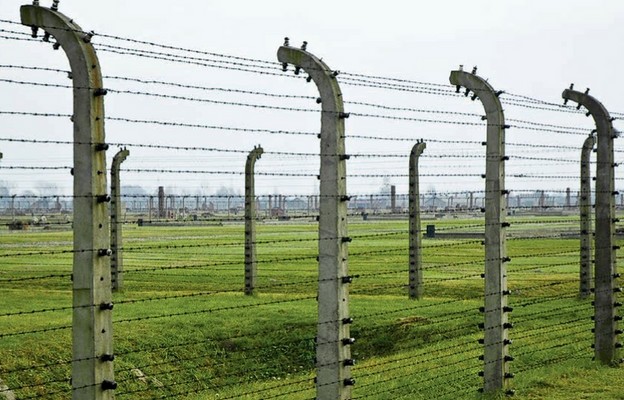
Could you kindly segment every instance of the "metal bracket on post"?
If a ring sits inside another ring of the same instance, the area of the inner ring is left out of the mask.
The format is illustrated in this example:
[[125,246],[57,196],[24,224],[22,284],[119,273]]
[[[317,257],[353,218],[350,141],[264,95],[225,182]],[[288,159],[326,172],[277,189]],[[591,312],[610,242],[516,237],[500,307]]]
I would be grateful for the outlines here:
[[255,189],[254,169],[256,160],[260,159],[263,152],[263,147],[259,146],[255,148],[248,154],[245,169],[245,284],[244,293],[247,295],[253,295],[256,283],[257,271],[256,246],[256,212]]
[[339,73],[330,69],[324,62],[305,50],[306,44],[300,49],[290,47],[287,40],[285,45],[280,47],[277,55],[284,68],[289,64],[294,64],[296,73],[303,69],[315,83],[320,93],[322,109],[321,118],[320,149],[320,192],[319,237],[318,329],[316,349],[317,368],[316,391],[318,399],[351,399],[351,386],[356,382],[351,376],[351,366],[354,362],[351,358],[350,345],[355,341],[350,336],[350,325],[352,321],[349,315],[348,286],[352,279],[348,274],[347,258],[348,254],[348,242],[352,241],[347,235],[347,202],[349,198],[346,194],[346,161],[344,133],[344,120],[348,114],[344,113],[342,95],[336,77]]
[[505,126],[503,110],[497,92],[483,79],[476,75],[476,67],[471,74],[461,70],[451,71],[450,83],[456,86],[458,92],[464,86],[466,97],[472,90],[474,98],[479,98],[483,105],[486,113],[487,127],[485,203],[485,305],[484,309],[485,321],[483,325],[484,333],[484,392],[492,392],[504,389],[508,386],[510,357],[508,353],[508,330],[511,326],[508,321],[509,308],[507,304],[507,272],[506,263],[510,260],[506,255],[506,228],[509,224],[505,222],[506,212],[505,191],[505,171],[504,167],[505,155]]
[[116,153],[113,158],[111,166],[111,204],[110,213],[111,222],[110,231],[111,253],[111,273],[112,291],[123,290],[123,272],[122,237],[122,208],[120,192],[121,192],[120,175],[120,169],[121,163],[129,156],[129,151],[125,148]]
[[85,32],[72,20],[57,11],[34,5],[25,5],[20,8],[22,24],[35,28],[41,28],[54,37],[69,59],[73,79],[74,163],[74,201],[73,312],[72,399],[77,400],[101,400],[114,398],[114,388],[118,385],[113,381],[112,316],[112,297],[110,273],[109,222],[106,169],[104,122],[104,94],[98,58],[90,41],[92,35]]
[[590,161],[591,153],[596,141],[595,137],[592,133],[584,142],[581,153],[580,186],[579,213],[580,211],[580,277],[579,298],[586,298],[590,296],[591,292],[593,275],[591,265],[592,236],[591,195],[591,184]]
[[409,298],[414,299],[421,299],[424,291],[423,282],[422,257],[421,244],[422,240],[420,210],[418,165],[419,157],[426,147],[426,143],[421,140],[413,146],[410,154],[409,165],[409,265]]
[[565,101],[571,100],[586,108],[595,121],[597,136],[595,220],[595,275],[594,279],[595,287],[594,315],[595,359],[604,364],[613,364],[618,362],[618,348],[622,346],[618,341],[617,291],[621,290],[616,284],[617,271],[616,246],[614,237],[615,231],[615,197],[618,193],[614,190],[614,139],[616,135],[612,125],[612,119],[604,106],[587,92],[583,93],[566,88],[561,95]]

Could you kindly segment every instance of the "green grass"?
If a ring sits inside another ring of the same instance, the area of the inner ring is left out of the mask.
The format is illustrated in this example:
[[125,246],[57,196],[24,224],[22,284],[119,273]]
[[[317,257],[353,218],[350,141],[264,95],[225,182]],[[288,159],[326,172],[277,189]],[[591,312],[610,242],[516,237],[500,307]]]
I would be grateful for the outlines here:
[[[314,397],[316,315],[317,225],[303,221],[294,223],[259,223],[257,231],[259,268],[257,295],[243,296],[243,224],[224,224],[220,226],[146,226],[124,225],[124,291],[114,294],[115,377],[119,384],[117,399],[177,398],[182,399],[272,398],[307,399]],[[352,398],[385,399],[474,399],[496,397],[479,395],[482,346],[477,343],[484,333],[476,326],[484,317],[477,309],[483,304],[483,248],[479,239],[443,238],[422,240],[426,284],[424,300],[415,301],[407,299],[407,221],[351,221],[349,225],[350,274],[358,276],[351,285],[352,336],[357,338],[351,353],[358,363],[351,369],[356,380]],[[578,239],[551,237],[560,232],[574,231],[578,225],[575,217],[511,217],[508,275],[514,328],[510,331],[513,379],[511,385],[518,399],[624,399],[624,374],[621,369],[601,366],[592,361],[591,300],[578,300]],[[71,263],[72,231],[34,229],[20,232],[0,231],[2,243],[0,281],[2,296],[0,316],[0,379],[21,398],[40,397],[51,399],[67,399],[70,391],[71,330]],[[435,223],[439,232],[479,232],[483,225],[482,219],[443,219],[424,223]]]

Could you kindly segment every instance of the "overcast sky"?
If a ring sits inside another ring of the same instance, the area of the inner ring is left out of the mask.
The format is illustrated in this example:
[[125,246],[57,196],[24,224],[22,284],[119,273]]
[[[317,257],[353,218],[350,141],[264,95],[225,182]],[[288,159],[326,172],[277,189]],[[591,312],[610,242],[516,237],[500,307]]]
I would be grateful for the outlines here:
[[[318,1],[309,3],[288,1],[182,1],[61,0],[59,10],[74,19],[85,30],[217,53],[271,61],[286,35],[294,46],[308,40],[308,50],[322,58],[332,68],[347,72],[447,84],[450,71],[462,63],[468,70],[474,66],[497,89],[561,104],[561,91],[574,81],[578,90],[587,88],[613,113],[624,111],[620,82],[616,79],[621,68],[624,4],[620,1],[547,0],[395,1]],[[319,130],[319,115],[311,112],[296,113],[214,105],[111,93],[106,98],[107,116],[239,127],[254,127],[312,132]],[[116,54],[101,47],[98,51],[104,76],[138,77],[194,85],[307,96],[316,96],[315,88],[301,80],[167,62]],[[229,133],[203,129],[179,129],[107,121],[108,142],[201,146],[250,151],[258,143],[267,151],[318,152],[318,141],[313,137]],[[451,140],[484,140],[484,128],[353,117],[347,120],[347,134]],[[178,151],[162,152],[133,147],[124,168],[166,168],[243,171],[245,154]],[[404,107],[482,114],[481,106],[462,97],[446,97],[344,85],[345,100]],[[71,113],[71,91],[0,83],[0,110]],[[152,174],[144,173],[127,174],[127,184],[149,186],[150,190],[162,184],[182,193],[213,192],[223,186],[231,186],[242,192],[242,177],[198,174]],[[484,151],[480,146],[428,143],[426,154],[449,157],[420,160],[425,174],[464,172],[483,174],[483,160],[469,158]],[[71,141],[71,124],[67,119],[0,115],[0,138],[43,138]],[[258,96],[191,91],[162,86],[133,85],[119,80],[104,79],[107,88],[240,102],[319,109],[310,99],[279,100]],[[0,64],[69,68],[64,54],[52,50],[49,44],[0,39]],[[71,152],[67,145],[29,145],[0,141],[4,165],[71,165]],[[43,191],[45,186],[64,192],[72,186],[64,171],[44,174],[2,169],[1,179],[16,190]],[[591,120],[571,113],[536,112],[526,108],[506,106],[505,117],[591,129]],[[315,174],[319,161],[310,157],[291,157],[267,154],[257,164],[258,171]],[[350,160],[350,174],[406,175],[407,158]],[[318,182],[312,177],[288,178],[259,176],[258,192],[313,193]],[[580,146],[585,137],[528,131],[508,132],[508,142]],[[347,141],[347,152],[408,154],[413,142]],[[537,166],[526,160],[508,168],[509,173],[550,171],[554,174],[578,175],[578,164],[540,161]],[[397,176],[364,178],[356,176],[348,182],[351,193],[374,193],[384,181],[399,185],[399,191],[406,191],[407,178]],[[479,178],[423,177],[423,190],[434,186],[441,192],[482,186]],[[66,84],[70,82],[59,74],[0,68],[0,78]],[[392,112],[346,104],[347,111],[367,113],[478,122],[479,118]],[[562,188],[576,185],[576,180],[509,180],[512,189]],[[0,0],[0,18],[18,22],[20,1]],[[95,36],[93,43],[138,48],[137,44]],[[580,152],[549,151],[544,157],[578,159]],[[1,29],[28,32],[28,28],[1,22]],[[543,149],[523,150],[508,148],[510,154],[536,154]],[[51,6],[52,0],[41,0],[42,5]],[[118,148],[111,148],[109,159]]]

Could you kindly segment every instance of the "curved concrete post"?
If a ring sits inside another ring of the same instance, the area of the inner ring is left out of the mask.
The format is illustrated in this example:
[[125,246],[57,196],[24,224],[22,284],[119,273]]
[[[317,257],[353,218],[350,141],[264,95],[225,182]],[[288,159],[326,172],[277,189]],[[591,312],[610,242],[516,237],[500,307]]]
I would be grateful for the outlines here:
[[73,137],[74,143],[74,193],[73,321],[72,399],[76,400],[95,399],[113,399],[116,385],[113,379],[112,350],[112,327],[111,316],[112,302],[110,264],[108,202],[110,198],[107,194],[104,122],[104,94],[99,63],[94,49],[90,42],[91,35],[86,33],[72,20],[57,11],[37,6],[26,5],[21,7],[21,23],[36,28],[41,28],[54,37],[69,59],[73,79],[74,109],[73,113],[74,131]]
[[420,210],[418,163],[419,157],[427,146],[422,140],[413,146],[410,154],[409,165],[409,298],[414,299],[421,299],[424,291],[423,282],[422,259],[421,242],[422,240]]
[[580,281],[579,294],[580,298],[586,298],[590,296],[593,276],[591,266],[592,235],[591,196],[591,184],[590,161],[591,154],[596,141],[595,136],[591,135],[584,141],[581,153],[580,182],[580,197],[579,201],[580,223]]
[[509,374],[508,359],[508,315],[507,296],[508,292],[506,262],[510,260],[506,255],[506,226],[510,225],[505,222],[506,210],[505,196],[507,192],[504,187],[505,177],[504,162],[507,158],[505,154],[505,127],[503,110],[497,92],[483,79],[475,74],[476,68],[471,74],[460,70],[451,72],[450,81],[459,91],[460,86],[466,88],[466,96],[471,90],[474,94],[473,99],[478,98],[482,103],[486,112],[487,126],[485,205],[485,303],[484,312],[485,316],[484,331],[484,392],[490,392],[503,389],[507,386]]
[[604,364],[611,364],[618,361],[618,346],[617,337],[618,327],[616,311],[617,298],[616,293],[617,288],[615,278],[617,271],[616,246],[614,237],[615,231],[615,197],[618,193],[614,190],[614,140],[615,134],[612,124],[612,119],[604,106],[589,94],[567,89],[562,92],[562,96],[566,101],[571,100],[586,108],[595,121],[597,135],[597,152],[595,214],[595,299],[594,303],[595,311],[594,317],[595,321],[594,333],[595,337],[595,358]]
[[256,212],[255,189],[254,169],[256,160],[260,159],[263,152],[263,148],[259,146],[255,148],[248,154],[245,169],[245,261],[245,282],[244,293],[247,295],[252,295],[255,289],[257,273],[256,244]]
[[115,291],[123,289],[123,257],[121,249],[123,248],[122,243],[122,208],[120,192],[121,192],[120,175],[120,169],[121,163],[129,156],[129,150],[124,148],[117,153],[113,158],[111,166],[111,206],[110,213],[111,222],[110,231],[111,253],[111,278],[112,290]]
[[306,71],[315,83],[320,93],[322,108],[320,142],[320,201],[319,224],[319,265],[318,304],[317,367],[316,387],[318,399],[351,399],[351,386],[355,382],[351,377],[350,367],[353,363],[350,354],[350,345],[354,340],[350,338],[348,300],[348,285],[352,281],[348,275],[347,256],[347,243],[351,241],[347,234],[347,202],[349,198],[346,194],[346,160],[344,134],[344,120],[347,116],[343,110],[342,92],[335,78],[338,72],[333,72],[324,62],[305,50],[305,41],[302,49],[292,48],[287,43],[278,49],[278,60],[285,65],[289,63],[295,65],[297,74],[300,68]]

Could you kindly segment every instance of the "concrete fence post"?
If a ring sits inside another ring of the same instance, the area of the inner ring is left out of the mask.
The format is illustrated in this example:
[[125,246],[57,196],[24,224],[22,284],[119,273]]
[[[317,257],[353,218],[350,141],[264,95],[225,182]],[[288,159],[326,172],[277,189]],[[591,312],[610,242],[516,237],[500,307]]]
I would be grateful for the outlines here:
[[616,133],[612,125],[612,119],[604,106],[593,97],[588,94],[589,89],[584,93],[572,90],[572,87],[563,91],[562,96],[565,101],[572,100],[588,110],[587,116],[593,116],[596,126],[597,145],[595,203],[595,269],[594,332],[595,340],[594,347],[596,360],[604,364],[613,364],[619,362],[617,349],[623,345],[618,342],[618,321],[621,317],[617,315],[617,292],[621,290],[616,284],[617,268],[615,235],[615,196],[619,194],[614,190],[614,140]]
[[419,157],[426,147],[426,143],[421,140],[413,146],[410,154],[409,163],[409,298],[414,299],[421,299],[424,291],[423,281],[422,258],[422,248],[421,244],[422,240],[420,210],[420,205],[418,165]]
[[485,321],[482,326],[484,330],[484,392],[492,392],[504,389],[508,386],[510,376],[509,371],[508,330],[511,326],[508,321],[508,313],[510,309],[507,304],[507,272],[506,263],[511,260],[506,256],[506,227],[510,225],[505,222],[506,212],[505,196],[508,192],[504,188],[505,178],[505,126],[503,110],[498,96],[503,92],[497,92],[483,79],[476,75],[476,67],[471,74],[460,70],[451,72],[450,83],[457,86],[457,92],[464,86],[466,96],[472,91],[472,100],[478,98],[483,104],[486,114],[487,128],[485,190],[485,305],[483,309]]
[[245,266],[245,272],[244,293],[247,295],[253,295],[256,283],[257,271],[256,246],[256,213],[255,190],[255,183],[254,174],[255,162],[260,158],[263,153],[263,148],[259,146],[255,148],[248,154],[245,169]]
[[120,168],[122,162],[126,159],[130,151],[124,148],[117,153],[113,158],[111,166],[111,202],[110,215],[111,221],[110,230],[111,256],[111,274],[112,290],[117,291],[123,289],[123,273],[122,238],[122,208],[121,199]]
[[581,152],[580,183],[580,197],[579,201],[580,223],[580,283],[579,294],[580,298],[586,298],[590,296],[592,285],[593,275],[591,265],[592,258],[591,253],[593,236],[592,238],[591,193],[591,184],[590,161],[591,154],[596,141],[595,136],[591,135],[585,139]]
[[104,96],[107,92],[102,86],[101,73],[97,56],[90,42],[92,34],[85,32],[72,20],[55,10],[33,5],[23,5],[20,10],[22,24],[32,27],[34,34],[39,28],[55,38],[58,45],[65,51],[70,63],[73,81],[74,163],[73,173],[74,177],[73,191],[74,199],[73,313],[72,396],[74,400],[112,399],[117,385],[113,378],[112,319],[112,297],[110,273],[109,222],[108,203],[111,197],[107,194],[104,119]]
[[166,216],[166,211],[165,196],[164,187],[159,185],[158,190],[158,218],[165,218]]
[[294,64],[296,73],[303,69],[315,83],[320,93],[322,110],[321,117],[320,148],[320,201],[319,226],[318,325],[316,351],[317,367],[316,386],[317,400],[351,399],[351,387],[355,382],[351,375],[351,366],[354,362],[351,356],[350,345],[355,341],[350,336],[350,324],[348,287],[352,279],[347,272],[348,244],[352,239],[347,235],[347,203],[350,199],[346,194],[346,161],[349,156],[345,154],[344,119],[349,116],[344,112],[342,94],[336,78],[339,72],[331,70],[323,61],[306,51],[306,41],[301,49],[290,47],[287,39],[285,45],[278,49],[278,59],[286,70],[288,64]]

